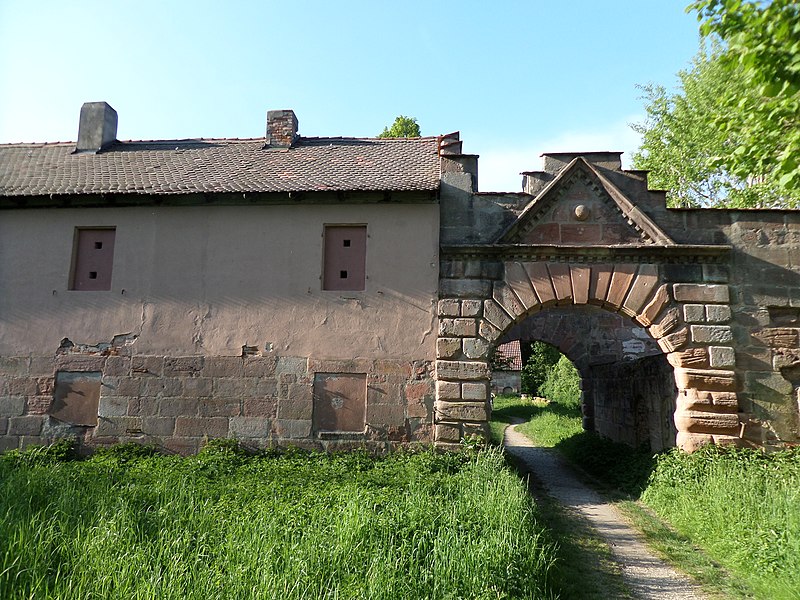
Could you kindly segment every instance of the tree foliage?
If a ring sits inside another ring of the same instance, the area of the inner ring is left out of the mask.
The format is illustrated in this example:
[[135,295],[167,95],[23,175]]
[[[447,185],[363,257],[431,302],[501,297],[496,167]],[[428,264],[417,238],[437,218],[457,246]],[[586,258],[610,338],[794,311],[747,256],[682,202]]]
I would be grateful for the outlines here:
[[395,120],[391,127],[385,127],[382,133],[377,136],[379,138],[397,138],[420,137],[421,133],[416,118],[400,115]]
[[549,371],[546,379],[541,387],[541,395],[554,402],[569,406],[580,406],[581,402],[580,375],[571,361],[565,355],[560,355],[558,361]]
[[800,185],[798,166],[800,162],[800,4],[795,0],[748,1],[738,0],[698,0],[688,8],[697,11],[702,34],[706,36],[718,35],[726,46],[720,61],[731,71],[738,70],[749,88],[757,92],[740,98],[732,94],[721,99],[726,106],[737,111],[737,122],[720,122],[725,128],[739,132],[739,143],[726,163],[733,174],[743,178],[752,173],[773,177],[784,191],[795,193]]
[[648,120],[632,127],[643,136],[642,148],[634,156],[634,167],[651,170],[651,185],[671,190],[667,201],[673,206],[786,207],[800,206],[800,174],[797,169],[800,153],[800,7],[789,0],[774,0],[768,4],[738,0],[701,0],[688,7],[699,12],[702,33],[710,38],[700,50],[689,69],[678,74],[680,84],[676,93],[668,93],[662,86],[643,86]]
[[561,354],[557,348],[547,343],[539,341],[533,341],[530,346],[530,356],[523,367],[521,374],[521,388],[523,392],[532,394],[543,395],[542,387],[551,371],[558,362]]

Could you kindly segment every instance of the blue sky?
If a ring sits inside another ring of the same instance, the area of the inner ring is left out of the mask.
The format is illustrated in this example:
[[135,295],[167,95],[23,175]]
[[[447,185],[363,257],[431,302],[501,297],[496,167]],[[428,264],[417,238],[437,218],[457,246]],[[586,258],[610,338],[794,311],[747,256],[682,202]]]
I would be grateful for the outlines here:
[[267,109],[294,108],[302,136],[375,136],[400,113],[418,118],[424,136],[461,130],[465,151],[481,155],[479,179],[481,191],[519,191],[521,170],[539,169],[541,152],[573,150],[634,150],[639,142],[627,123],[642,120],[644,111],[636,85],[651,82],[672,86],[678,70],[686,67],[699,46],[696,17],[683,11],[688,0],[598,0],[505,2],[453,1],[244,1],[0,0],[0,143],[76,140],[79,109],[84,101],[107,100],[119,113],[118,139],[161,139],[263,136]]

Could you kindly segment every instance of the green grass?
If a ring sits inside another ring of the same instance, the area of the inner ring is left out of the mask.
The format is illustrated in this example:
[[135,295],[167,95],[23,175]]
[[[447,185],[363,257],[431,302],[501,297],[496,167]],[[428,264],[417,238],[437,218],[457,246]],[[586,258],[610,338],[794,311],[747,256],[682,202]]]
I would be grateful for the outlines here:
[[772,600],[800,598],[800,448],[769,455],[757,451],[707,446],[690,455],[675,450],[660,456],[648,486],[642,494],[642,500],[660,516],[669,521],[677,532],[704,548],[711,557],[750,585],[756,597]]
[[[619,566],[613,559],[609,547],[585,521],[578,519],[558,503],[542,492],[532,479],[530,489],[535,496],[541,521],[547,527],[547,535],[556,545],[557,556],[550,575],[554,587],[562,600],[585,600],[630,597],[630,593],[623,582]],[[575,431],[575,425],[566,417],[576,409],[546,403],[539,399],[522,399],[517,396],[502,396],[495,397],[490,425],[493,443],[498,444],[502,442],[504,430],[511,422],[527,421],[526,425],[534,424],[541,429],[552,423],[558,423],[558,430],[563,433]],[[559,437],[552,430],[539,438],[549,440],[553,446]],[[557,418],[550,417],[554,411]]]
[[128,449],[97,455],[89,460],[64,462],[59,456],[10,453],[0,459],[0,597],[6,599],[157,598],[161,599],[402,598],[552,598],[548,580],[555,550],[544,538],[536,517],[536,506],[497,448],[455,455],[432,452],[398,453],[377,460],[362,453],[334,456],[298,453],[279,456],[244,457],[234,446],[221,444],[196,457],[161,456]]
[[538,400],[530,399],[523,399],[518,396],[512,395],[498,395],[493,399],[492,417],[490,423],[491,442],[497,445],[502,444],[504,432],[507,426],[514,422],[527,421],[535,415],[540,407],[545,405]]
[[493,404],[492,419],[490,423],[492,442],[496,444],[502,443],[504,430],[509,424],[522,422],[517,429],[529,437],[538,445],[544,447],[553,447],[561,441],[582,431],[579,406],[550,403],[538,398],[523,398],[503,395],[495,397]]
[[631,597],[631,593],[622,578],[620,566],[614,559],[609,547],[589,525],[585,520],[579,519],[556,501],[539,491],[535,493],[541,521],[547,528],[547,538],[553,540],[556,545],[557,556],[550,573],[550,580],[559,593],[560,600],[605,600],[611,598],[617,600]]

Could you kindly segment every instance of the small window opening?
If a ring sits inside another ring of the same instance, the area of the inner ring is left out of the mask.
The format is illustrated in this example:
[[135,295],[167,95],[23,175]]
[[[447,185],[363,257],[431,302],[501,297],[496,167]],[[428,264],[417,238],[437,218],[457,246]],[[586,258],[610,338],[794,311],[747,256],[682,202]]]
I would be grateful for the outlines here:
[[115,228],[111,227],[94,228],[90,227],[85,228],[79,227],[75,231],[75,236],[73,244],[73,254],[70,275],[69,289],[73,290],[108,291],[111,287],[115,233]]
[[367,227],[363,225],[324,225],[324,234],[322,290],[364,290],[366,277],[366,255]]

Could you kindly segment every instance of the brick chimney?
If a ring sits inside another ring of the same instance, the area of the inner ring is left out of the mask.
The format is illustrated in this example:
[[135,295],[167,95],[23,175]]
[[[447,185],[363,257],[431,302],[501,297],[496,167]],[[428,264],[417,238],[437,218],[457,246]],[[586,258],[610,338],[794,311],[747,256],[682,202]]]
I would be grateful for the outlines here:
[[294,144],[298,137],[298,121],[293,110],[270,110],[267,114],[266,146],[274,148],[289,148]]
[[76,152],[97,152],[116,140],[118,116],[116,111],[106,102],[88,102],[83,104],[80,113],[78,140],[76,146]]

